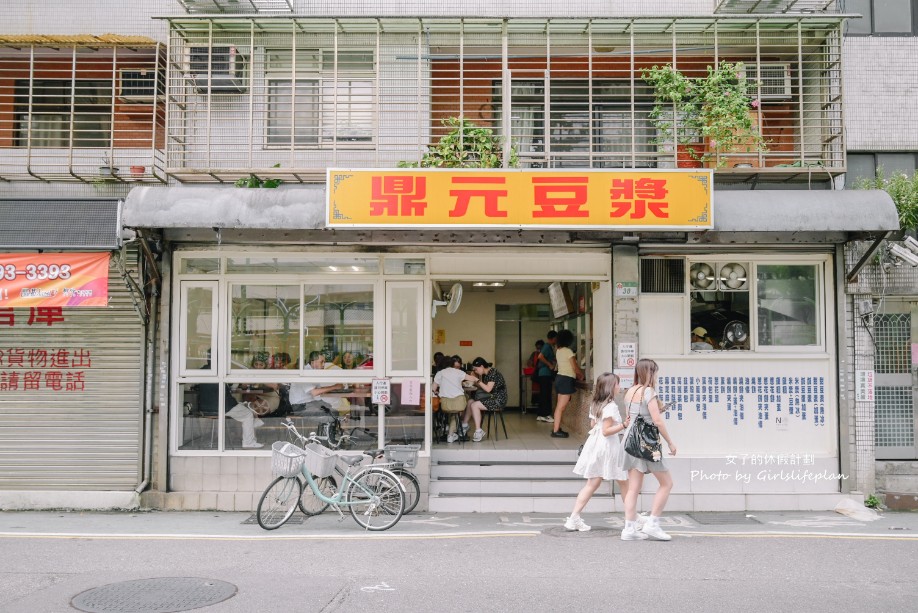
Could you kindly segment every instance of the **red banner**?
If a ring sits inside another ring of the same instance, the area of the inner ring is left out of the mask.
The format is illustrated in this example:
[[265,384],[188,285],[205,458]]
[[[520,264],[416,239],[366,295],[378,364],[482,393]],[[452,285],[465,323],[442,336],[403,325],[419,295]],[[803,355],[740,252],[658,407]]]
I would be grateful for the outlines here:
[[105,307],[108,303],[108,280],[110,252],[95,252],[91,253],[50,253],[0,254],[0,308],[41,306],[74,307]]

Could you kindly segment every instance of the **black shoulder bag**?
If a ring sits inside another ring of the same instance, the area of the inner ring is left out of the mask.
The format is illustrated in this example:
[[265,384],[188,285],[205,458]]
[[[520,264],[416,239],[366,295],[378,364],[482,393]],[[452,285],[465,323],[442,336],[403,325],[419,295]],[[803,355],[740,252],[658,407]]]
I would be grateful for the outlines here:
[[634,419],[624,444],[625,452],[636,458],[657,462],[662,459],[662,446],[660,442],[660,435],[658,427],[639,414]]

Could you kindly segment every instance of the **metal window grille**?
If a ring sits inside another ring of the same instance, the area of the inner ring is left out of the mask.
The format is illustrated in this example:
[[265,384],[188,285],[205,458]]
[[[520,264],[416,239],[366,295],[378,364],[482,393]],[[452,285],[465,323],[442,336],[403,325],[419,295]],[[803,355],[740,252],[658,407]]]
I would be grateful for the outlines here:
[[910,339],[911,316],[907,313],[894,313],[890,314],[880,314],[875,316],[875,370],[877,374],[910,374],[911,370]]
[[912,390],[911,386],[893,387],[877,386],[875,390],[875,410],[876,414],[875,443],[877,447],[909,447],[915,444],[914,436],[915,432]]
[[685,286],[685,260],[681,258],[641,258],[640,263],[641,285],[641,293],[658,293],[683,294]]

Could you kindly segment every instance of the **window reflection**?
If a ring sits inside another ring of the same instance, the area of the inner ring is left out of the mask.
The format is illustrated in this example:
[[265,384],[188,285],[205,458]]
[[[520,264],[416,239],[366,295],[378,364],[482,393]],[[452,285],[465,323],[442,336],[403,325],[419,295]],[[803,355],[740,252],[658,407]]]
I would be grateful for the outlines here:
[[[299,287],[295,285],[234,285],[232,291],[231,369],[282,369],[296,363],[299,353],[297,349],[299,341]],[[275,355],[280,360],[275,362]]]
[[758,344],[762,346],[802,346],[819,344],[817,325],[818,304],[817,299],[817,268],[811,265],[759,265],[757,270],[758,322]]
[[348,284],[344,285],[306,285],[303,294],[303,315],[302,320],[304,344],[303,351],[306,356],[316,350],[325,356],[327,365],[332,365],[337,358],[339,367],[345,368],[343,362],[345,353],[350,353],[355,361],[354,368],[372,368],[374,306],[373,297],[373,286],[368,284]]

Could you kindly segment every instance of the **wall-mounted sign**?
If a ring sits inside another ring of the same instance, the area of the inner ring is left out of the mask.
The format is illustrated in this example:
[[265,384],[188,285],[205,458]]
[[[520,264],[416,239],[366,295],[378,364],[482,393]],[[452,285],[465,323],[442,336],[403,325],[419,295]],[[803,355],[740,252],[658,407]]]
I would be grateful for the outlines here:
[[856,401],[870,402],[874,401],[874,371],[870,370],[856,370]]
[[548,171],[521,169],[374,169],[329,169],[327,180],[327,225],[339,227],[498,227],[558,229],[569,228],[683,230],[708,229],[713,227],[712,204],[712,172],[708,170],[666,170],[616,171],[592,170]]
[[105,307],[108,303],[108,280],[110,252],[96,252],[92,253],[30,253],[0,254],[0,307]]
[[615,296],[620,297],[638,297],[638,282],[617,282],[615,285]]
[[634,368],[637,360],[637,343],[619,343],[617,347],[618,351],[618,356],[617,365],[621,368]]
[[375,378],[372,380],[371,395],[371,402],[374,404],[389,404],[391,397],[391,390],[390,379],[386,378]]

